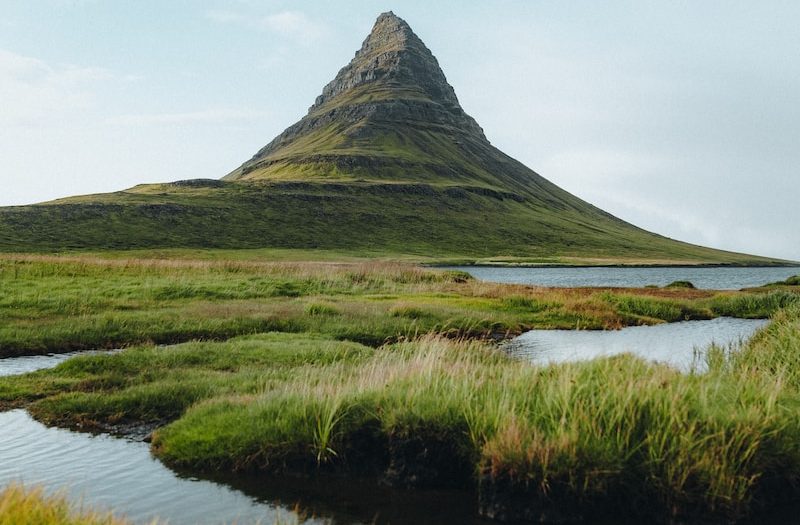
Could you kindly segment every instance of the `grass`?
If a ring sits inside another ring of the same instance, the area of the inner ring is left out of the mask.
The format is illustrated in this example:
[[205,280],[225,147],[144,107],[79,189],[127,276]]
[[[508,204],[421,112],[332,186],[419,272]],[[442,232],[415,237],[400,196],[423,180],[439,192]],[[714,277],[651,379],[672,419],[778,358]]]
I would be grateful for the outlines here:
[[[800,473],[797,410],[800,406],[800,296],[787,287],[721,292],[683,288],[611,289],[549,289],[478,282],[462,274],[387,262],[314,263],[172,259],[165,260],[17,255],[0,257],[0,313],[6,321],[0,329],[0,349],[8,354],[80,347],[130,346],[120,353],[74,357],[52,369],[0,379],[0,408],[23,406],[45,423],[103,430],[145,425],[155,428],[153,452],[167,463],[191,469],[314,473],[321,469],[382,476],[394,484],[422,487],[474,486],[484,515],[512,519],[567,518],[624,511],[651,516],[739,518],[770,502],[773,487],[792,494]],[[705,374],[686,374],[627,355],[581,363],[536,368],[507,358],[483,338],[533,328],[609,328],[721,316],[775,317],[775,321],[739,352],[713,349]]]
[[775,486],[785,493],[800,482],[800,449],[796,442],[800,424],[795,416],[800,405],[800,309],[794,307],[777,314],[774,321],[739,352],[717,349],[710,353],[706,374],[685,374],[629,355],[540,368],[514,361],[481,341],[447,339],[434,335],[375,348],[304,334],[259,334],[223,342],[187,343],[171,347],[139,347],[114,355],[76,357],[52,369],[1,381],[0,398],[27,401],[32,414],[44,421],[87,426],[130,421],[171,422],[154,433],[153,452],[169,464],[204,470],[337,471],[381,473],[396,483],[420,486],[477,486],[484,512],[551,515],[556,509],[574,509],[571,516],[625,512],[648,516],[740,518],[771,499]]
[[64,496],[46,496],[40,488],[26,490],[21,485],[11,484],[0,491],[0,525],[129,525],[129,521],[115,517],[111,514],[82,509],[76,509]]
[[800,275],[796,275],[788,278],[784,281],[774,282],[776,283],[771,283],[767,286],[773,287],[780,286],[800,286]]
[[333,339],[355,341],[373,346],[432,331],[458,336],[503,336],[534,328],[568,328],[599,329],[728,315],[742,317],[763,317],[798,300],[799,295],[789,290],[768,288],[746,292],[715,292],[685,289],[550,289],[482,283],[460,272],[449,272],[389,262],[314,263],[213,260],[117,258],[112,257],[7,255],[0,258],[0,356],[131,346],[144,343],[168,344],[199,339],[222,340],[239,335],[273,331],[323,334]]

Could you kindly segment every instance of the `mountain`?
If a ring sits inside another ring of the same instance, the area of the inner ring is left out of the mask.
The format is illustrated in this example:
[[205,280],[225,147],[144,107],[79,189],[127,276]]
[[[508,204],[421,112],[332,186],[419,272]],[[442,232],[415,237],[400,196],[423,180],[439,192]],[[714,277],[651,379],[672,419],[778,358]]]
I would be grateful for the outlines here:
[[376,253],[471,257],[584,258],[622,258],[653,261],[734,263],[769,263],[774,261],[685,244],[640,229],[603,211],[565,191],[491,145],[480,126],[463,109],[434,56],[404,20],[389,12],[379,16],[373,29],[353,58],[322,91],[306,115],[221,180],[194,180],[165,184],[141,185],[121,192],[68,198],[32,206],[0,208],[0,250],[78,250],[156,248],[317,248]]

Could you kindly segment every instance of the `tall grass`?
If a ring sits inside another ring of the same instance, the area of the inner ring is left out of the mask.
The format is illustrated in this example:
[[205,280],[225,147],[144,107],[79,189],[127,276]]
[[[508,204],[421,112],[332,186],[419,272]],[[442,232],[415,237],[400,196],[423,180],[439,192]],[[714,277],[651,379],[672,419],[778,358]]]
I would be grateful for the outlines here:
[[[568,509],[600,513],[620,508],[665,516],[705,515],[735,520],[769,499],[769,487],[797,487],[800,482],[800,422],[795,416],[800,405],[800,295],[786,289],[746,292],[718,292],[688,289],[550,289],[476,282],[466,277],[399,264],[252,263],[71,259],[24,256],[0,258],[0,315],[0,354],[149,343],[115,354],[74,358],[51,370],[0,380],[0,407],[27,405],[35,416],[48,422],[105,429],[122,423],[166,424],[153,437],[154,452],[167,462],[192,468],[282,471],[346,470],[378,473],[397,483],[422,486],[477,485],[486,514],[540,519]],[[745,317],[774,315],[776,320],[739,352],[710,351],[707,374],[686,374],[627,355],[581,363],[536,368],[507,358],[480,337],[503,336],[533,327],[606,328],[729,315]],[[166,348],[152,345],[202,338]]]

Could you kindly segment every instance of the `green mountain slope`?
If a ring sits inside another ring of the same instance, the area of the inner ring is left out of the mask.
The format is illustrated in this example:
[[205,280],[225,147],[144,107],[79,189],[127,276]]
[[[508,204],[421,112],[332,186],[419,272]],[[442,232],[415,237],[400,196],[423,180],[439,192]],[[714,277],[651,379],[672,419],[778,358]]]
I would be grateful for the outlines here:
[[307,114],[221,181],[203,180],[140,186],[122,192],[75,197],[32,206],[0,208],[0,250],[122,249],[184,247],[207,248],[320,248],[434,256],[486,257],[490,256],[616,258],[659,261],[763,264],[777,261],[709,249],[678,242],[641,230],[573,196],[492,146],[477,123],[464,112],[433,55],[405,22],[391,13],[382,14],[355,57],[325,88]]

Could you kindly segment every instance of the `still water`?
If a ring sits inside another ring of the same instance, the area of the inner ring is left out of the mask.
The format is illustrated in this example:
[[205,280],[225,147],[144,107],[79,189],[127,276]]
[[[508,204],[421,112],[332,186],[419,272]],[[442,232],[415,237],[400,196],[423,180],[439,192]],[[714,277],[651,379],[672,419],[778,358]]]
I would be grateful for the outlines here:
[[185,523],[214,524],[234,522],[251,523],[261,519],[265,525],[270,525],[278,519],[288,519],[291,511],[276,505],[262,504],[240,492],[212,482],[178,476],[150,456],[148,444],[102,435],[95,436],[47,427],[35,421],[22,409],[0,413],[0,487],[12,481],[22,481],[26,486],[41,485],[49,490],[68,489],[70,498],[88,505],[113,509],[140,524],[159,516],[174,525]]
[[703,353],[712,343],[724,347],[733,347],[746,340],[758,329],[766,325],[768,320],[752,320],[729,318],[718,318],[705,321],[690,321],[652,326],[636,326],[610,331],[553,330],[533,330],[525,333],[506,344],[505,347],[511,355],[523,358],[538,364],[543,364],[583,360],[623,353],[632,353],[647,359],[668,364],[684,371],[704,369]]
[[475,494],[467,491],[404,491],[381,486],[375,482],[324,478],[307,479],[238,476],[234,478],[202,479],[192,475],[172,471],[151,456],[148,444],[105,435],[93,435],[45,426],[34,420],[23,409],[0,413],[0,488],[13,481],[21,481],[27,486],[41,485],[50,493],[65,489],[71,500],[93,507],[112,509],[119,515],[125,515],[138,524],[148,523],[156,516],[172,525],[275,524],[396,524],[400,525],[445,523],[475,525],[487,525],[477,515]]
[[664,286],[676,281],[691,281],[697,288],[722,290],[753,287],[784,280],[792,276],[800,274],[800,267],[761,267],[749,268],[727,267],[650,267],[644,268],[622,267],[537,267],[533,268],[519,267],[493,267],[465,266],[463,267],[446,267],[450,269],[466,271],[478,279],[493,282],[555,287],[643,287],[649,285]]

